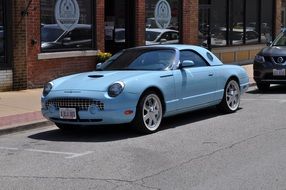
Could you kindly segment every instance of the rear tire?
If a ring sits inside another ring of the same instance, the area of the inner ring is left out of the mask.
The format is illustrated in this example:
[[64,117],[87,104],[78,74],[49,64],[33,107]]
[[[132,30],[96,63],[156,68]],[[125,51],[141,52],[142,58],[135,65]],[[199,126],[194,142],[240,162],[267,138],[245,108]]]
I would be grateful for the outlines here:
[[268,83],[256,83],[258,89],[263,92],[268,91],[270,87],[270,84]]
[[163,115],[163,110],[161,100],[157,94],[153,91],[150,91],[146,93],[141,97],[137,106],[136,115],[134,120],[133,123],[138,131],[145,134],[153,133],[157,131],[161,123]]
[[224,95],[222,100],[220,104],[218,105],[218,109],[225,113],[231,113],[235,112],[239,108],[240,102],[240,89],[239,85],[237,81],[233,79],[230,79],[226,84],[224,91]]

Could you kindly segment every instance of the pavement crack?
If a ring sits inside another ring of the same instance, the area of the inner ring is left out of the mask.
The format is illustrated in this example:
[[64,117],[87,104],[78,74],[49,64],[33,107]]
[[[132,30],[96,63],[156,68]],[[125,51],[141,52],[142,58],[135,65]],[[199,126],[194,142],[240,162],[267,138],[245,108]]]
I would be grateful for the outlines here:
[[230,145],[220,148],[209,153],[197,156],[186,161],[182,162],[178,164],[162,170],[156,173],[149,175],[135,181],[142,181],[142,185],[141,186],[145,187],[146,181],[145,181],[146,179],[154,177],[160,175],[173,169],[176,168],[183,166],[197,160],[203,159],[211,156],[222,151],[231,149],[240,144],[242,144],[246,142],[256,138],[262,136],[272,133],[274,133],[277,131],[285,130],[286,128],[282,128],[278,129],[274,129],[273,131],[269,132],[263,133],[249,137],[245,139],[235,142]]

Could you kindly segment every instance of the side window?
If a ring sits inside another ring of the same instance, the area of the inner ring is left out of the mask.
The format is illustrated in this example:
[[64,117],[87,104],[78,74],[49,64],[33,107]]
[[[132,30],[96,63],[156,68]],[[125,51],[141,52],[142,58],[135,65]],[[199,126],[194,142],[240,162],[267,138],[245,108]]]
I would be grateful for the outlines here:
[[196,68],[197,67],[202,67],[210,65],[197,53],[193,51],[186,50],[182,50],[181,52],[180,50],[180,62],[183,62],[185,60],[190,60],[194,62]]

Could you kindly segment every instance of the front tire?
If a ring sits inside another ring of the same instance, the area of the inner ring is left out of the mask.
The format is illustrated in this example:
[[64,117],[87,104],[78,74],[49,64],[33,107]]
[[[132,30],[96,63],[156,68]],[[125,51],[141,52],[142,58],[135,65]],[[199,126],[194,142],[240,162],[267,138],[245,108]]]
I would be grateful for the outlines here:
[[157,131],[161,123],[163,115],[163,112],[161,100],[158,95],[155,92],[151,91],[146,93],[141,97],[137,106],[136,115],[134,120],[133,123],[138,131],[146,134],[153,133]]
[[268,91],[270,87],[270,84],[268,83],[256,83],[258,89],[263,92]]
[[239,108],[240,102],[240,89],[239,85],[237,81],[233,79],[230,79],[227,83],[225,87],[224,94],[223,98],[221,102],[218,106],[218,107],[222,112],[227,113],[231,113],[235,112]]

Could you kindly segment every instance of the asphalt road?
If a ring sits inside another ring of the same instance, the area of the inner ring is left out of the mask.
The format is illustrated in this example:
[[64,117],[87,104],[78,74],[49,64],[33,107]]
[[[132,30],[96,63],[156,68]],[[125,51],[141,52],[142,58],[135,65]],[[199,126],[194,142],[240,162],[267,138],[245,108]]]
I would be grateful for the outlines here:
[[155,134],[142,136],[125,126],[112,126],[91,130],[75,131],[64,133],[53,126],[8,135],[0,136],[0,189],[86,189],[147,190],[151,189],[222,190],[281,190],[286,190],[286,127],[285,123],[286,103],[286,86],[275,86],[267,93],[262,94],[253,87],[249,92],[242,96],[241,109],[234,114],[222,115],[214,108],[206,109],[166,119],[163,124],[163,129]]

